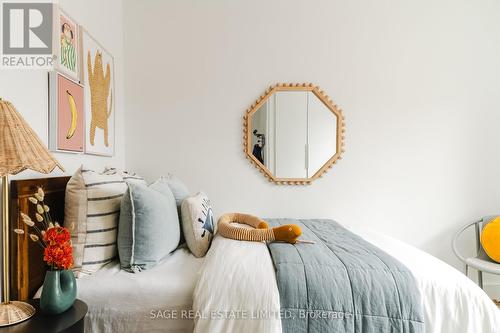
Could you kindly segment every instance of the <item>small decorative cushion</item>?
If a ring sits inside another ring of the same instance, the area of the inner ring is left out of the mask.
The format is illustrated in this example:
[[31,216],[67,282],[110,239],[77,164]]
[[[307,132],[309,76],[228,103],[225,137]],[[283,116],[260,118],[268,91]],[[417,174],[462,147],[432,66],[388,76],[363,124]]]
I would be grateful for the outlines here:
[[151,186],[135,183],[128,183],[128,189],[122,200],[118,233],[118,249],[121,267],[127,271],[136,272],[153,267],[163,258],[178,247],[180,233],[179,224],[174,197],[167,184],[155,183]]
[[187,198],[183,201],[181,206],[182,228],[187,245],[191,252],[197,257],[203,257],[209,249],[212,238],[216,231],[215,229],[213,212],[208,197],[202,192],[200,192],[195,195]]
[[480,241],[481,239],[481,244],[484,250],[489,257],[496,262],[500,264],[500,217],[497,217],[484,226],[482,231]]
[[121,199],[127,188],[126,182],[120,174],[103,174],[82,167],[78,169],[69,181],[66,188],[65,205],[65,218],[64,225],[70,229],[73,249],[75,275],[79,277],[82,273],[91,274],[117,257],[116,241]]

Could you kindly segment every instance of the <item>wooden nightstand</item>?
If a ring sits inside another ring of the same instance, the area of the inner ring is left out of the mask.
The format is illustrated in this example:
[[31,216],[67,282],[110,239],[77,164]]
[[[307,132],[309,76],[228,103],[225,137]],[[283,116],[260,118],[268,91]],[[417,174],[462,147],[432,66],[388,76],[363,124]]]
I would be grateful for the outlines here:
[[39,299],[26,301],[35,307],[36,311],[35,315],[31,318],[21,323],[0,328],[0,333],[54,333],[58,332],[71,333],[84,333],[84,319],[88,310],[87,304],[82,301],[77,299],[72,307],[66,311],[58,315],[46,315],[41,312],[39,305]]

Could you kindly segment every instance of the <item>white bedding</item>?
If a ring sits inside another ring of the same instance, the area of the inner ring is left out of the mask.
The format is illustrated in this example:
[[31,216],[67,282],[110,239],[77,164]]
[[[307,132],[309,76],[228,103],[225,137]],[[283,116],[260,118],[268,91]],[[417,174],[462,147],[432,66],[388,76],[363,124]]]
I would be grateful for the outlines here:
[[118,262],[111,263],[102,268],[95,274],[77,279],[77,297],[88,304],[89,311],[85,319],[85,331],[94,333],[129,332],[191,332],[193,328],[193,319],[189,317],[188,311],[192,309],[192,297],[197,278],[197,274],[204,259],[195,258],[185,247],[174,252],[157,266],[149,270],[136,274],[120,270]]
[[368,241],[382,249],[407,266],[417,280],[424,305],[426,332],[447,333],[490,333],[499,332],[500,324],[500,311],[486,293],[471,280],[459,271],[440,260],[407,244],[374,231],[365,229],[353,230]]
[[[193,309],[204,314],[204,318],[195,319],[195,332],[281,332],[280,320],[257,320],[251,318],[253,310],[257,309],[262,312],[275,313],[279,308],[279,296],[270,255],[265,244],[261,243],[241,242],[227,239],[217,235],[204,263],[194,293]],[[405,264],[415,276],[423,299],[426,332],[447,333],[490,333],[497,332],[500,325],[500,312],[484,292],[460,272],[445,263],[426,253],[399,241],[370,230],[358,229],[353,231]],[[234,310],[233,316],[210,316],[211,311],[221,309],[229,311]],[[247,313],[245,319],[241,313]]]
[[[261,242],[253,242],[235,241],[216,235],[212,242],[211,247],[205,258],[205,263],[200,272],[199,281],[193,294],[193,310],[200,314],[200,318],[195,318],[195,332],[199,333],[214,332],[281,332],[281,321],[279,317],[280,306],[279,295],[273,264],[266,245]],[[251,317],[252,312],[264,310],[277,316],[270,316],[264,320],[256,320]],[[239,311],[246,311],[246,318]]]

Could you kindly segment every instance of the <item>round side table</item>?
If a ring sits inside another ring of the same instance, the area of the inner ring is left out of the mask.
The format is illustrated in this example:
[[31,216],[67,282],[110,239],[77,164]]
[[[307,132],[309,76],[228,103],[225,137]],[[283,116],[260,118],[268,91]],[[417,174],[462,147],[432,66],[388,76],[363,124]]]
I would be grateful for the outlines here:
[[33,333],[37,332],[50,333],[62,332],[67,333],[84,333],[84,319],[88,310],[87,304],[82,301],[77,299],[71,308],[58,315],[47,315],[42,312],[39,305],[39,299],[34,299],[26,301],[35,307],[36,311],[33,317],[23,322],[9,326],[0,327],[0,333]]

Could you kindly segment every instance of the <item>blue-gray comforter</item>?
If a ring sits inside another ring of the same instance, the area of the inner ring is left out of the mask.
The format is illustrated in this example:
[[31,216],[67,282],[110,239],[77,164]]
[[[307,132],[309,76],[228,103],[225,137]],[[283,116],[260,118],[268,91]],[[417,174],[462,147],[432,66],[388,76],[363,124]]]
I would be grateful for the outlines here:
[[267,219],[271,227],[292,223],[298,224],[304,233],[301,239],[314,241],[316,244],[302,244],[272,243],[268,245],[275,265],[281,301],[283,332],[424,332],[422,303],[415,279],[406,267],[388,254],[331,220],[311,220]]

